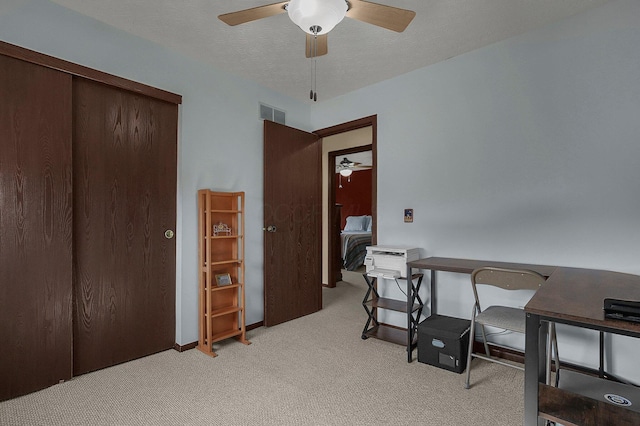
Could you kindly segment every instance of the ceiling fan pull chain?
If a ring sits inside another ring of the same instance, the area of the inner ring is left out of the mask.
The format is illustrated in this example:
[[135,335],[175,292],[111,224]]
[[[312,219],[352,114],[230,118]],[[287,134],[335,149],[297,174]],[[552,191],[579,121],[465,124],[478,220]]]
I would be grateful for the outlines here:
[[311,59],[310,64],[310,100],[313,100],[313,62]]
[[317,34],[323,29],[320,27],[315,25],[310,27],[310,30],[313,34],[312,56],[311,69],[311,84],[310,99],[317,103]]
[[310,86],[311,86],[310,91],[310,99],[313,100],[314,91],[313,90],[313,62],[310,62],[310,81],[311,79]]
[[314,70],[314,83],[313,81],[314,89],[314,102],[317,102],[317,61],[315,56],[313,60]]
[[314,36],[314,59],[313,57],[314,65],[314,102],[317,102],[317,30]]

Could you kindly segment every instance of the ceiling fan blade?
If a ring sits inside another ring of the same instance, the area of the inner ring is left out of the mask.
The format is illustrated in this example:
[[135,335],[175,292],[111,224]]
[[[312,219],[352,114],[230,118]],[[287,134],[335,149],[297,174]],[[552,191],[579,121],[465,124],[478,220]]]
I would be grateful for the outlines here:
[[306,33],[306,57],[308,58],[322,56],[328,54],[328,39],[327,34],[319,35],[317,37],[317,45],[314,50],[314,36]]
[[231,26],[237,25],[268,17],[287,12],[283,6],[290,2],[286,1],[257,7],[220,15],[217,17],[222,21]]
[[416,14],[414,11],[383,5],[361,0],[349,0],[350,7],[346,14],[347,17],[378,26],[397,32],[403,32],[412,20]]

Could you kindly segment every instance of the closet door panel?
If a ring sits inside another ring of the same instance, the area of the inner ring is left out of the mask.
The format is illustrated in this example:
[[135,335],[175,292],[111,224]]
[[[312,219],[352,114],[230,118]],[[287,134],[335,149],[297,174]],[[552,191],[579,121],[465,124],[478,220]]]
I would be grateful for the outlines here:
[[71,76],[37,65],[0,55],[0,343],[0,401],[44,388],[70,378],[72,374],[72,241]]
[[81,374],[171,348],[175,342],[175,239],[165,238],[165,230],[175,230],[176,178],[177,105],[168,103],[75,77],[73,85],[74,125],[74,240],[75,262],[74,305],[74,374]]

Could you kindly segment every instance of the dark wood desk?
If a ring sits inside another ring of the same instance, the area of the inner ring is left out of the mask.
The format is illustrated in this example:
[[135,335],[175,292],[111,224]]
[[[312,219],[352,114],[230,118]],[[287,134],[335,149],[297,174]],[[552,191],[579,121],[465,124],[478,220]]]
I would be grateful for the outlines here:
[[[635,300],[640,300],[640,276],[608,271],[530,264],[436,257],[430,257],[407,263],[407,276],[411,275],[412,269],[431,270],[431,288],[430,301],[432,314],[436,313],[436,271],[470,274],[474,269],[487,266],[534,270],[548,279],[524,308],[527,314],[525,346],[525,426],[544,425],[544,418],[582,425],[640,425],[640,414],[574,394],[569,394],[563,390],[545,385],[546,338],[549,322],[563,323],[590,329],[635,337],[640,337],[640,324],[604,319],[603,302],[605,297]],[[568,407],[580,407],[572,412],[565,409]]]
[[636,300],[640,300],[640,276],[599,270],[557,267],[524,308],[527,314],[525,348],[525,426],[543,425],[545,421],[541,417],[561,422],[585,425],[640,425],[640,414],[623,408],[618,408],[611,405],[545,385],[545,361],[547,322],[562,323],[600,331],[636,337],[640,337],[640,324],[604,318],[603,301],[605,297]]
[[546,277],[550,276],[555,270],[556,266],[516,263],[491,261],[437,257],[430,257],[412,261],[407,263],[407,276],[411,276],[412,269],[427,270],[431,270],[430,293],[430,306],[431,314],[435,314],[437,310],[436,303],[436,271],[460,273],[469,275],[477,268],[490,266],[495,267],[532,270],[537,272]]

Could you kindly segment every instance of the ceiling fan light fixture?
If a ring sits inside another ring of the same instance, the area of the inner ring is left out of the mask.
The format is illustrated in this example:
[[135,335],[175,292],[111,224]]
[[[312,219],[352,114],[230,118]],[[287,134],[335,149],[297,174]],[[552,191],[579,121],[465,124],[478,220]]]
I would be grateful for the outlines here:
[[342,161],[339,164],[340,167],[345,168],[349,168],[355,166],[355,162],[348,160],[347,156],[346,158],[345,156]]
[[304,31],[313,35],[320,35],[325,34],[332,30],[344,17],[348,8],[345,0],[291,0],[287,6],[287,11],[290,19]]
[[343,169],[339,171],[340,175],[347,177],[351,175],[353,172],[353,170],[349,169]]

